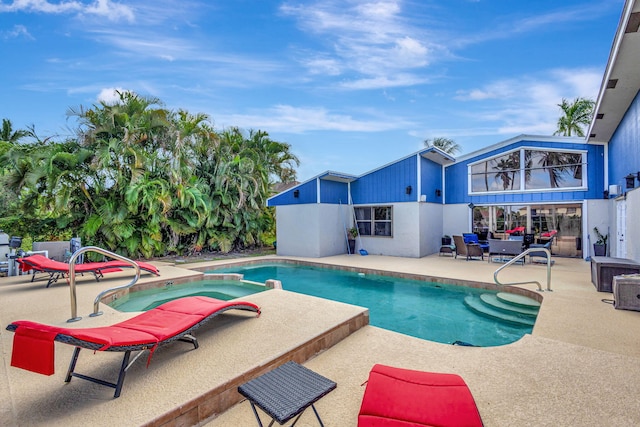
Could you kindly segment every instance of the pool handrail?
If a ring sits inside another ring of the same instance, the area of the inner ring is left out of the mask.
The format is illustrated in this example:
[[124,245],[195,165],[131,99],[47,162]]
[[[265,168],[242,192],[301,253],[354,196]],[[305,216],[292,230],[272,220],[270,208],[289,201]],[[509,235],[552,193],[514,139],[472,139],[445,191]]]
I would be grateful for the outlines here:
[[506,286],[526,284],[533,283],[537,284],[539,292],[543,292],[540,282],[533,280],[521,282],[503,283],[500,282],[497,277],[499,272],[508,266],[513,264],[522,258],[525,263],[524,257],[531,252],[545,251],[547,258],[547,291],[550,292],[552,291],[551,286],[551,253],[549,249],[545,248],[529,248],[519,254],[497,269],[494,273],[494,282],[498,285],[502,286]]
[[89,316],[94,317],[103,314],[98,310],[100,300],[106,295],[122,289],[128,288],[134,285],[140,277],[140,267],[136,262],[130,259],[102,248],[91,246],[81,248],[73,254],[69,262],[69,278],[71,313],[71,318],[66,321],[71,322],[79,321],[82,318],[77,316],[77,305],[75,279],[75,265],[76,261],[81,254],[91,251],[131,264],[135,270],[135,275],[132,281],[125,285],[120,286],[107,289],[99,293],[94,300],[94,312]]

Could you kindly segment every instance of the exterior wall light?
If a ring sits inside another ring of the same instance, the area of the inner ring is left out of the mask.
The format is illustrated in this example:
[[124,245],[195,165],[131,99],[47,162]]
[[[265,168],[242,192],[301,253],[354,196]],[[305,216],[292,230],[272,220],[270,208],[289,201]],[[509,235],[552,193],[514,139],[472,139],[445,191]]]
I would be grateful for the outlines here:
[[625,177],[626,183],[626,188],[629,189],[633,189],[635,186],[635,180],[636,176],[634,174],[630,174]]
[[441,191],[440,189],[436,189],[435,192],[436,197],[440,197],[441,195]]
[[294,198],[298,198],[299,196],[299,190],[294,190],[293,194]]
[[412,188],[410,184],[409,186],[407,186],[405,190],[407,195],[410,195],[412,191]]

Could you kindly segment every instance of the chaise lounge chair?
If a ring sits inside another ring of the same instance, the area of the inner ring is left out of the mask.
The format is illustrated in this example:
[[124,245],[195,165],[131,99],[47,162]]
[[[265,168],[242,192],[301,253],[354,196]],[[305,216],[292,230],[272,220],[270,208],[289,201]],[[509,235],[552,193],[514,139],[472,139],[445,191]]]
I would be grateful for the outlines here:
[[[69,271],[69,264],[53,260],[39,254],[35,254],[30,256],[21,258],[16,258],[16,260],[21,266],[22,271],[33,271],[31,282],[35,280],[36,273],[44,273],[48,274],[46,287],[48,288],[60,278],[65,276]],[[93,273],[97,282],[106,273],[119,271],[123,268],[132,268],[131,264],[118,260],[110,260],[112,261],[77,264],[74,266],[76,273]],[[159,276],[159,270],[154,266],[145,262],[136,261],[140,269]]]
[[403,369],[377,364],[371,370],[358,417],[358,427],[386,426],[390,427],[449,426],[482,427],[483,423],[472,395],[464,380],[460,376],[453,374],[433,373]]
[[[224,301],[202,296],[194,296],[173,300],[125,321],[107,327],[85,328],[67,328],[28,321],[16,321],[7,326],[7,330],[15,332],[11,362],[12,366],[47,375],[54,374],[54,341],[76,346],[66,377],[65,382],[69,382],[73,376],[110,387],[115,388],[114,399],[120,395],[132,351],[141,351],[134,358],[133,363],[145,350],[149,350],[148,364],[157,347],[178,340],[192,343],[197,350],[198,346],[197,339],[190,334],[194,330],[217,315],[231,309],[248,310],[260,314],[260,308],[253,303],[240,301]],[[82,348],[101,351],[125,352],[117,381],[114,383],[74,372],[79,353]]]
[[463,237],[458,235],[453,236],[456,249],[456,254],[455,259],[458,255],[462,256],[466,256],[467,261],[475,257],[480,257],[483,261],[484,257],[484,252],[482,248],[478,244],[474,243],[465,243]]

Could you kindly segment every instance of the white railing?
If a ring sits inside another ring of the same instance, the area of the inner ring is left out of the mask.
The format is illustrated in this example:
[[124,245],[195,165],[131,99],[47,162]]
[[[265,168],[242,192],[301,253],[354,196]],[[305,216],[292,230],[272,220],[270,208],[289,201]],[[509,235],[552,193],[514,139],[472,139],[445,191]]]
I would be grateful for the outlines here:
[[100,300],[106,295],[122,289],[128,288],[134,285],[138,280],[140,276],[140,267],[136,262],[130,259],[101,248],[93,246],[88,246],[80,249],[73,254],[69,262],[69,281],[71,305],[71,318],[66,322],[74,322],[79,320],[82,318],[77,316],[77,305],[75,279],[75,262],[81,254],[91,251],[131,264],[135,270],[135,275],[132,281],[125,285],[108,289],[100,292],[94,301],[94,310],[92,314],[89,315],[92,317],[100,315],[103,313],[98,311]]
[[516,256],[500,267],[494,272],[494,282],[498,285],[502,286],[506,286],[526,284],[534,283],[538,285],[538,291],[542,292],[543,290],[540,282],[533,280],[521,282],[503,283],[500,282],[497,277],[499,272],[521,259],[523,263],[525,262],[524,257],[531,252],[536,252],[545,251],[547,258],[547,291],[552,291],[551,286],[551,252],[546,248],[529,248]]

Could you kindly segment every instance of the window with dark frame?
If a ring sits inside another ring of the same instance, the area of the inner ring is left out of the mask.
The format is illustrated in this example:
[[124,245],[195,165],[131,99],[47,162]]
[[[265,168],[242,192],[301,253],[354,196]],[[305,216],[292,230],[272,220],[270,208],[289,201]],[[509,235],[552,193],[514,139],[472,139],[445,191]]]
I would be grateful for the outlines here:
[[377,236],[392,237],[392,206],[369,206],[367,207],[356,207],[354,208],[358,230],[361,236]]

